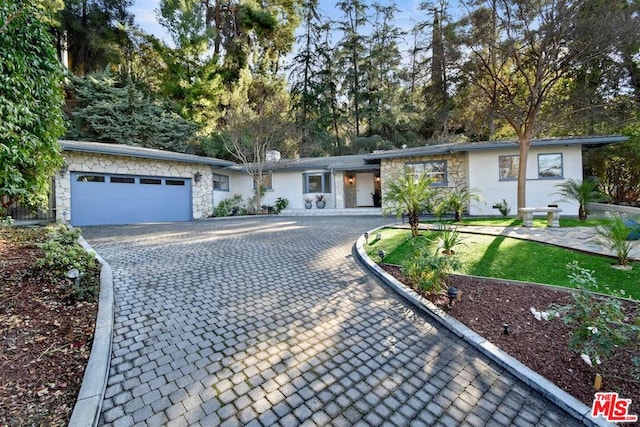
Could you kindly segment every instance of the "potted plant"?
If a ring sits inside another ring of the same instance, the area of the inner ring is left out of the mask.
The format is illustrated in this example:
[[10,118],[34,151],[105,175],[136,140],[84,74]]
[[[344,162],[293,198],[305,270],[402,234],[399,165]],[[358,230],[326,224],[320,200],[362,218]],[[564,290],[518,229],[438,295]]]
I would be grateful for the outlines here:
[[313,199],[312,199],[309,197],[305,197],[305,208],[307,209],[311,209],[312,207]]
[[318,196],[317,194],[315,198],[316,202],[316,206],[318,209],[322,209],[325,208],[326,204],[326,196],[323,194],[319,194]]

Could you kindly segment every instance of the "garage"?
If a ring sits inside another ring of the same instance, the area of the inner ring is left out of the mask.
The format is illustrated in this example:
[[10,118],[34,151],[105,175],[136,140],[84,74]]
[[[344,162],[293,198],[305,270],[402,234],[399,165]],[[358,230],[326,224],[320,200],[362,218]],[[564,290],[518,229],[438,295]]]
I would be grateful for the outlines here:
[[170,177],[105,174],[86,172],[71,172],[71,224],[76,226],[118,224],[127,224],[151,222],[190,221],[192,217],[192,199],[191,179]]

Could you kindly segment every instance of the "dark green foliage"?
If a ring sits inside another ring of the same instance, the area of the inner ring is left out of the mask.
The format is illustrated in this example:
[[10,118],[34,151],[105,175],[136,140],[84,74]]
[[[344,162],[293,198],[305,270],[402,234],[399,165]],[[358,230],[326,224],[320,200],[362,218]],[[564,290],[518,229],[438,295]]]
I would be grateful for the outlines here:
[[63,95],[61,84],[63,74],[45,23],[48,17],[30,1],[22,0],[0,1],[0,206],[7,208],[16,200],[35,207],[46,205],[51,175],[63,164],[58,139],[64,132],[62,113]]
[[66,276],[71,269],[77,269],[82,276],[77,280],[70,281],[70,287],[69,294],[72,300],[89,300],[95,298],[98,289],[94,277],[99,265],[94,255],[86,251],[77,241],[80,234],[79,228],[69,232],[64,226],[52,231],[45,242],[37,245],[44,253],[44,257],[37,260],[36,267],[42,270],[53,280],[71,280]]
[[289,200],[285,198],[280,197],[276,199],[275,206],[276,214],[280,213],[283,210],[289,205]]
[[508,204],[508,202],[504,199],[502,199],[502,201],[493,205],[493,208],[498,210],[501,214],[503,217],[507,217],[510,213],[511,209]]
[[614,203],[632,203],[640,201],[640,138],[636,137],[627,142],[585,152],[585,167],[589,173],[600,178],[602,188]]
[[66,137],[72,139],[132,145],[188,153],[198,152],[196,133],[197,126],[182,118],[161,101],[156,101],[135,85],[132,81],[119,82],[108,70],[81,78],[75,76],[71,80],[70,89],[75,95],[76,103],[71,113],[70,127]]
[[133,0],[65,0],[65,8],[59,15],[60,27],[53,30],[57,37],[58,46],[64,43],[63,39],[66,32],[70,63],[70,70],[77,75],[83,75],[101,70],[113,64],[119,64],[124,61],[125,51],[131,47],[131,42],[126,28],[132,26],[134,17],[126,9],[133,4]]
[[227,199],[222,200],[216,207],[213,212],[213,216],[217,217],[221,217],[239,214],[241,212],[242,198],[241,194],[236,194],[232,197]]

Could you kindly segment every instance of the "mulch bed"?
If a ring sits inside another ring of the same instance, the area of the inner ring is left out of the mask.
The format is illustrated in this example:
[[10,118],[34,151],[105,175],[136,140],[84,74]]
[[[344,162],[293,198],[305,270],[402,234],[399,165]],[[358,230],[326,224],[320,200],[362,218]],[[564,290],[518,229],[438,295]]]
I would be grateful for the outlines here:
[[[567,304],[571,302],[568,292],[551,289],[545,286],[516,284],[494,279],[483,279],[460,276],[450,276],[448,284],[461,290],[461,300],[448,307],[449,301],[446,296],[428,298],[465,325],[590,407],[594,398],[593,384],[595,372],[574,352],[568,349],[567,344],[571,336],[572,328],[558,319],[550,321],[536,321],[529,308],[533,307],[540,311],[546,309],[550,303]],[[613,355],[600,365],[600,372],[603,378],[602,391],[617,391],[621,398],[633,399],[630,413],[640,414],[640,368],[634,366],[630,358],[640,354],[640,342],[636,341],[615,351]],[[625,312],[631,321],[640,317],[640,303],[624,302]],[[397,267],[385,265],[384,269],[403,283],[410,283]],[[508,324],[509,335],[504,334],[504,324]]]
[[85,367],[91,350],[97,307],[95,302],[73,302],[69,297],[69,280],[53,281],[42,272],[33,268],[36,258],[43,256],[32,240],[21,242],[12,241],[7,231],[0,229],[0,426],[29,426],[36,425],[67,426],[82,380]]

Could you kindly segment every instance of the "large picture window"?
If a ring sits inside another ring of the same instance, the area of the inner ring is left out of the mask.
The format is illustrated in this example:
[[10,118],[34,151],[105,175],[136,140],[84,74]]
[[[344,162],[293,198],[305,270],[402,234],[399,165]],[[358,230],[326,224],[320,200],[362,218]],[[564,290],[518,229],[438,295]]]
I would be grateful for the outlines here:
[[229,191],[229,176],[225,175],[215,174],[213,174],[213,188],[214,190],[225,191]]
[[499,157],[499,178],[501,181],[516,180],[518,179],[519,165],[519,155],[503,155]]
[[563,158],[561,153],[552,153],[548,154],[538,154],[538,177],[541,179],[555,179],[563,177]]
[[447,162],[443,160],[439,161],[435,161],[413,162],[405,163],[405,171],[410,174],[413,174],[416,178],[425,173],[430,178],[434,180],[433,186],[447,186]]
[[328,172],[320,172],[316,173],[303,173],[303,193],[332,193],[331,178],[331,174]]

